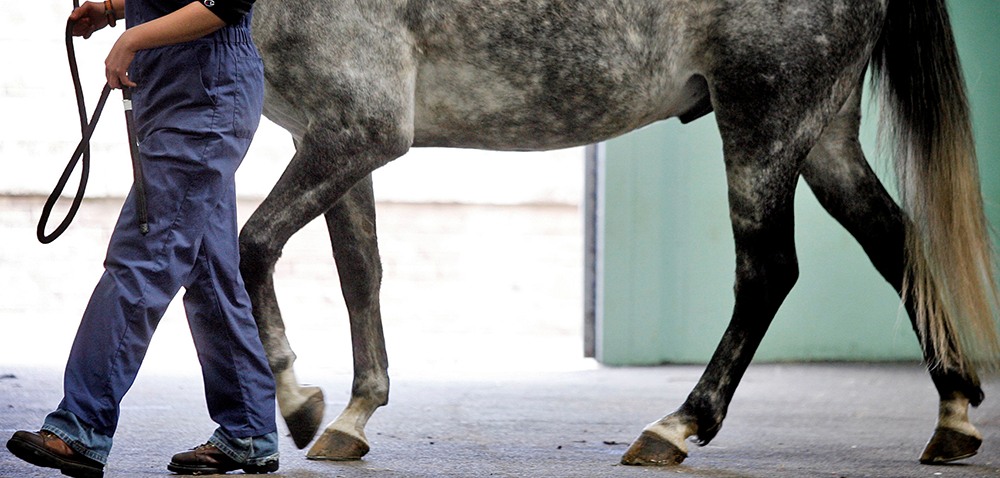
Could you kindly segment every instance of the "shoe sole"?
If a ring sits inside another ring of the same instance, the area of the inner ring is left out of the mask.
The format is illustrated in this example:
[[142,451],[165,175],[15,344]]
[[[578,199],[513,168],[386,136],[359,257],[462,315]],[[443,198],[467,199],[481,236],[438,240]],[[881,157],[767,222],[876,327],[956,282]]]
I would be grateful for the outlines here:
[[185,465],[176,463],[172,461],[167,465],[167,469],[172,472],[185,475],[197,475],[224,474],[230,471],[242,470],[247,474],[264,474],[274,472],[279,469],[279,462],[276,460],[260,465],[248,465],[244,467],[230,468],[222,468],[206,466]]
[[16,438],[11,438],[6,445],[9,451],[17,457],[31,464],[42,467],[55,468],[60,470],[62,474],[75,478],[103,478],[104,474],[103,468],[99,468],[84,464],[67,460],[52,453],[46,449],[42,448],[31,442]]

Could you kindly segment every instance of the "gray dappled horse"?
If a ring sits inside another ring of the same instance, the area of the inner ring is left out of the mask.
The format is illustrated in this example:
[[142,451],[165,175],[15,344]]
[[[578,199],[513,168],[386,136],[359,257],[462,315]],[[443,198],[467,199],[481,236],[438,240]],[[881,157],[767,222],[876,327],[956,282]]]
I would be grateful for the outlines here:
[[[974,455],[982,439],[967,417],[967,408],[984,399],[975,368],[997,358],[992,265],[963,82],[944,0],[260,0],[255,7],[254,35],[264,60],[267,85],[265,115],[292,133],[297,151],[282,177],[241,231],[242,270],[278,389],[279,407],[299,448],[310,444],[323,416],[323,396],[317,387],[300,387],[291,369],[295,356],[287,343],[273,288],[272,270],[288,237],[321,214],[326,219],[350,319],[355,372],[350,403],[307,453],[311,459],[358,459],[369,450],[363,427],[376,408],[387,403],[389,383],[379,308],[380,267],[370,173],[413,147],[450,147],[504,150],[541,150],[595,143],[672,116],[687,122],[713,111],[722,137],[736,254],[735,308],[731,323],[698,384],[678,410],[647,426],[621,460],[628,464],[677,464],[686,457],[689,436],[706,445],[718,432],[735,390],[769,324],[798,275],[793,236],[793,194],[800,175],[825,207],[860,243],[879,272],[902,296],[941,400],[939,423],[921,459],[932,464]],[[857,139],[863,78],[869,65],[882,96],[883,125],[893,145],[901,207],[887,193],[866,162]]]

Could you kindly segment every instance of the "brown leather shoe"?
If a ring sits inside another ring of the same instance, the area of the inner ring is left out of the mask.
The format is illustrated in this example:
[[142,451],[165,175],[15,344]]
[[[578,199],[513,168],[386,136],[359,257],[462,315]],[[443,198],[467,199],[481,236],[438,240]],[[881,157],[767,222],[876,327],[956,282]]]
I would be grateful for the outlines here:
[[278,471],[279,463],[277,459],[258,465],[240,464],[217,448],[214,444],[206,443],[186,452],[175,454],[167,467],[169,471],[181,474],[199,475],[204,474],[221,474],[240,469],[249,474],[260,474]]
[[76,478],[103,478],[104,472],[104,465],[99,462],[86,457],[69,447],[64,441],[54,434],[46,430],[42,430],[36,433],[25,431],[17,431],[7,443],[7,447],[15,456],[36,466],[55,468],[59,469],[63,474]]

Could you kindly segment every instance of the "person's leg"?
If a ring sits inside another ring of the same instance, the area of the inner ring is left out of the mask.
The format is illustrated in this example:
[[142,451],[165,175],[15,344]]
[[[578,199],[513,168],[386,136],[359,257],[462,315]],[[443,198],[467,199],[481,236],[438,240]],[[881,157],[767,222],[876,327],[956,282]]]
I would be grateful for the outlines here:
[[184,304],[202,368],[209,414],[220,427],[209,441],[238,464],[260,465],[278,459],[275,414],[275,383],[262,346],[239,269],[238,229],[236,215],[235,186],[231,185],[208,223],[195,266],[185,286]]
[[139,234],[132,196],[127,199],[111,239],[105,264],[105,270],[92,295],[84,314],[66,366],[64,380],[64,397],[56,411],[46,419],[45,429],[57,434],[78,451],[99,461],[106,462],[119,417],[119,403],[134,381],[154,331],[168,304],[179,289],[187,268],[166,268],[157,255],[170,248],[171,231],[163,213],[170,207],[163,203],[172,198],[156,180],[147,183],[148,193],[160,207],[153,207],[154,217],[161,218],[151,224],[152,231],[146,236]]
[[97,461],[103,465],[107,464],[107,457],[112,445],[112,437],[97,431],[82,421],[73,413],[61,408],[50,413],[45,419],[41,430],[49,432],[61,439],[71,449],[90,459]]
[[278,466],[278,453],[275,414],[275,384],[258,332],[247,293],[239,269],[240,262],[234,174],[246,153],[260,117],[263,98],[262,66],[253,44],[243,41],[249,37],[249,16],[238,26],[229,28],[219,35],[227,41],[214,44],[209,62],[219,62],[217,72],[221,79],[215,83],[214,97],[218,99],[216,120],[209,127],[213,141],[207,143],[198,160],[220,175],[217,187],[204,191],[203,203],[213,205],[211,216],[205,223],[193,269],[185,282],[184,304],[202,368],[209,413],[219,427],[207,443],[189,452],[175,455],[167,469],[179,473],[218,473],[239,469],[253,473],[276,471]]
[[17,432],[7,444],[15,455],[35,465],[58,468],[71,476],[102,476],[119,418],[119,403],[134,381],[152,335],[169,302],[179,289],[182,280],[188,276],[192,260],[169,263],[164,256],[185,258],[185,241],[173,229],[179,205],[183,200],[182,192],[158,179],[164,171],[162,162],[147,167],[156,172],[147,183],[152,222],[150,232],[145,237],[139,233],[133,195],[127,198],[109,244],[104,273],[96,286],[83,316],[67,362],[64,377],[64,397],[56,410],[47,416],[39,433]]
[[74,451],[102,464],[106,462],[118,421],[120,401],[134,381],[152,335],[164,311],[183,283],[189,279],[207,226],[222,194],[231,182],[242,153],[227,163],[200,159],[213,149],[212,140],[206,141],[204,134],[165,127],[150,131],[142,140],[141,149],[145,174],[150,226],[148,234],[140,235],[134,197],[127,198],[109,245],[104,274],[98,283],[84,314],[65,370],[64,397],[55,414],[46,421],[45,430],[55,434]]
[[249,474],[267,473],[277,471],[279,467],[277,437],[277,433],[273,432],[255,437],[236,438],[229,435],[221,426],[206,443],[186,452],[175,454],[167,467],[169,471],[181,474],[221,474],[240,469]]

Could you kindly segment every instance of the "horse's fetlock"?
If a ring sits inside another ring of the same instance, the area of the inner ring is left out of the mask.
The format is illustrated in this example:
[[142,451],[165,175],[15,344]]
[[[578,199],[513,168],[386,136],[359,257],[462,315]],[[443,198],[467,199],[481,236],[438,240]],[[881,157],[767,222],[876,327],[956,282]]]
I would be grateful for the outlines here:
[[690,419],[692,432],[697,438],[697,443],[702,446],[706,445],[717,435],[721,428],[725,415],[725,404],[717,404],[718,397],[714,393],[707,397],[697,398],[692,395],[682,407],[680,411]]
[[977,372],[969,368],[962,370],[954,367],[946,368],[941,364],[936,367],[928,367],[939,393],[939,397],[942,402],[957,400],[965,400],[974,407],[980,406],[985,397]]
[[388,374],[383,373],[374,373],[357,376],[352,384],[352,398],[361,399],[371,403],[375,406],[383,406],[388,403],[388,399],[390,386]]

